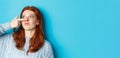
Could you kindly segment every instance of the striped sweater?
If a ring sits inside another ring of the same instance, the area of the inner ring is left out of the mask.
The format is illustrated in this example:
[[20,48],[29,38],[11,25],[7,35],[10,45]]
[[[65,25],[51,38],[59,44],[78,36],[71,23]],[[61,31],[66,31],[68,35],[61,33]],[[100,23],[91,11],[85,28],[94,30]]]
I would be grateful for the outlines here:
[[6,31],[10,29],[11,29],[10,24],[8,22],[4,24],[0,24],[0,58],[54,58],[52,48],[49,42],[46,40],[45,41],[44,46],[43,44],[42,48],[41,48],[36,52],[30,53],[29,52],[27,56],[26,53],[27,49],[28,51],[29,41],[28,43],[29,39],[30,38],[26,37],[25,36],[26,42],[23,49],[22,50],[18,50],[15,46],[15,43],[12,36],[12,32],[11,34],[5,34]]

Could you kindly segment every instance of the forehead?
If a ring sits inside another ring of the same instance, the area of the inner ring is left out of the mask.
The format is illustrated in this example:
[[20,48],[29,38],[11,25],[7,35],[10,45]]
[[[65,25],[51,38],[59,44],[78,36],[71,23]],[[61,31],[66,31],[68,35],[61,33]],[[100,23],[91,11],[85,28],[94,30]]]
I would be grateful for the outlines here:
[[30,10],[26,10],[24,11],[23,11],[22,15],[34,15],[36,14],[32,11]]

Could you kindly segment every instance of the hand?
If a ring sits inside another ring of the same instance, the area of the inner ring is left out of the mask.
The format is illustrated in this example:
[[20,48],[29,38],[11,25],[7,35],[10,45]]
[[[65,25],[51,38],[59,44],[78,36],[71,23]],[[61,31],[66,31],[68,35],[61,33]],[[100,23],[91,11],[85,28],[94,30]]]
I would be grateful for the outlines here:
[[16,16],[10,23],[11,28],[16,28],[20,26],[22,20],[23,21],[27,19],[18,19],[18,16]]

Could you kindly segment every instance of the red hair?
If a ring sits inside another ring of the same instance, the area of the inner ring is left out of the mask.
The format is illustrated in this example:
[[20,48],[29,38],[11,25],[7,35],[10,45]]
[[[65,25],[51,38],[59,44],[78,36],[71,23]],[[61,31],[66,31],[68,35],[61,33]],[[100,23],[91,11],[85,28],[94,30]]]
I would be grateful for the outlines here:
[[[26,53],[28,54],[30,52],[36,52],[37,51],[43,46],[44,42],[44,36],[42,28],[42,16],[40,12],[36,7],[32,6],[28,6],[24,8],[23,9],[20,15],[20,18],[22,18],[22,14],[25,10],[29,10],[34,12],[37,18],[37,20],[39,23],[39,25],[36,25],[35,32],[33,36],[32,35],[32,39],[31,37],[29,43],[29,48]],[[14,29],[13,37],[16,44],[16,48],[20,50],[22,50],[25,44],[25,32],[22,26],[22,24],[18,29]]]

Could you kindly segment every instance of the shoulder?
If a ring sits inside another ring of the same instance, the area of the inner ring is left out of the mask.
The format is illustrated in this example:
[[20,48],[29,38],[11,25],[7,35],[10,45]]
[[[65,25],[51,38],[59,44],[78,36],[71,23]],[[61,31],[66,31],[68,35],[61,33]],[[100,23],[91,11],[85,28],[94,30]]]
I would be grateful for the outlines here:
[[52,47],[49,41],[45,40],[43,47],[41,48],[39,54],[40,54],[39,57],[43,56],[41,57],[43,58],[54,58],[53,53]]
[[52,52],[52,47],[49,41],[45,40],[43,46],[39,49],[43,51],[41,52]]
[[49,41],[45,40],[43,47],[45,47],[47,49],[53,48],[52,47]]
[[44,54],[51,52],[52,52],[52,48],[50,43],[48,42],[50,41],[45,40],[43,46],[39,49],[38,53],[40,54],[44,53],[42,54],[46,53]]

